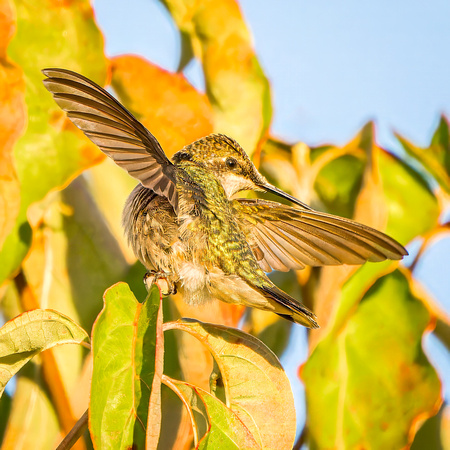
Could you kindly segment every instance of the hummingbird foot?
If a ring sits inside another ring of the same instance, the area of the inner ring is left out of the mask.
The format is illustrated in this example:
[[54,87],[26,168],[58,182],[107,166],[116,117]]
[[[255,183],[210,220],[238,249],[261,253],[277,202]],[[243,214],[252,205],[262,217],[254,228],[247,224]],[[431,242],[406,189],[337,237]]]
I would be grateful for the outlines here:
[[160,272],[152,270],[146,273],[143,278],[143,281],[146,287],[147,291],[149,291],[152,285],[156,284],[160,290],[163,296],[173,295],[177,293],[176,284],[170,281],[168,277],[172,275],[172,273]]

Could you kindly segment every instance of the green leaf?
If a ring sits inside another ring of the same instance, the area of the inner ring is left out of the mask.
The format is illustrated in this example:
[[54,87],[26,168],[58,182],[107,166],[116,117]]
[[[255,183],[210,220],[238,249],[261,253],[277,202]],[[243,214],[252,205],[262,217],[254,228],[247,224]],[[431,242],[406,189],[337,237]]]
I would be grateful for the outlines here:
[[12,401],[11,397],[6,393],[8,392],[4,392],[2,396],[0,398],[0,416],[3,420],[0,420],[0,444],[2,443],[4,436],[8,418],[10,414],[11,410],[11,405]]
[[210,351],[217,364],[221,374],[224,387],[227,407],[231,409],[250,431],[258,444],[263,448],[291,449],[294,442],[296,427],[294,403],[289,381],[276,356],[256,338],[241,331],[223,326],[185,320],[166,324],[166,329],[174,329],[186,331],[201,341]]
[[385,151],[380,151],[379,167],[385,200],[388,210],[388,220],[385,232],[405,245],[417,236],[429,231],[437,225],[440,213],[440,209],[438,201],[422,175],[410,167],[397,157]]
[[145,445],[148,411],[152,385],[155,374],[155,354],[157,350],[157,331],[156,322],[160,303],[159,290],[154,287],[144,303],[139,303],[125,283],[119,283],[106,290],[104,297],[104,307],[94,324],[92,341],[93,357],[93,372],[91,390],[90,415],[90,431],[96,449],[136,448],[144,449]]
[[73,343],[79,344],[89,340],[87,333],[69,318],[55,311],[49,310],[35,310],[26,312],[8,322],[0,328],[0,395],[2,394],[7,382],[33,357],[42,351],[49,349],[57,345]]
[[430,315],[420,300],[411,292],[408,279],[398,270],[379,279],[363,296],[359,304],[348,316],[347,321],[330,333],[317,345],[302,371],[302,377],[305,383],[308,411],[308,426],[311,448],[402,448],[410,444],[413,437],[413,428],[416,421],[435,414],[441,402],[439,381],[434,369],[426,358],[421,346],[422,336],[430,321]]
[[342,216],[352,218],[354,215],[357,199],[363,184],[364,175],[367,168],[367,163],[372,155],[372,150],[375,143],[373,122],[368,122],[361,130],[349,143],[342,147],[329,146],[312,148],[310,155],[314,171],[317,175],[314,180],[314,187],[321,201],[325,206],[328,212]]
[[254,50],[251,36],[236,0],[221,0],[201,2],[187,2],[180,0],[162,0],[162,3],[166,6],[185,39],[190,36],[192,48],[196,57],[200,59],[203,67],[207,94],[214,110],[214,130],[229,135],[238,141],[250,155],[254,152],[260,139],[264,136],[271,122],[272,112],[269,83],[259,63]]
[[[169,379],[167,386],[174,388],[175,392],[182,398],[185,405],[191,409],[200,413],[208,423],[208,428],[207,432],[200,440],[196,448],[201,449],[248,449],[261,448],[256,442],[247,428],[233,411],[214,396],[200,388],[184,382]],[[193,425],[198,426],[195,422]]]
[[403,137],[397,134],[396,136],[407,153],[409,154],[422,164],[436,180],[446,193],[450,193],[450,137],[449,124],[448,119],[442,115],[438,126],[433,136],[429,147],[423,148],[416,146]]
[[103,49],[103,38],[95,23],[89,0],[79,0],[73,5],[46,0],[42,2],[35,2],[31,0],[16,0],[15,5],[17,20],[16,33],[8,48],[9,57],[23,70],[26,82],[25,101],[28,114],[27,129],[15,146],[14,152],[18,178],[21,186],[21,202],[16,223],[6,240],[1,255],[0,282],[15,271],[24,257],[31,241],[29,228],[26,215],[29,204],[42,199],[51,190],[62,187],[66,184],[84,169],[103,159],[102,153],[72,125],[68,125],[62,112],[42,84],[43,77],[41,70],[47,67],[62,67],[75,70],[102,84],[106,78],[107,67]]

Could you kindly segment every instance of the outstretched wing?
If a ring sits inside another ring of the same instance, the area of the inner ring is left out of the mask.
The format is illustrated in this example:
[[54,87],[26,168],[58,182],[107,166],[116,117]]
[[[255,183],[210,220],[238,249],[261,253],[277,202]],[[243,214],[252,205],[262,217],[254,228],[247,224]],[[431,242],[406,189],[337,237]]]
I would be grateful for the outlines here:
[[68,70],[51,68],[42,71],[48,77],[43,81],[45,86],[52,94],[57,104],[66,112],[71,121],[105,153],[119,165],[140,181],[142,185],[152,190],[159,195],[166,196],[176,211],[178,207],[178,199],[175,181],[175,167],[166,156],[158,141],[141,123],[110,94],[98,85],[83,76]]
[[294,269],[300,269],[306,266],[316,266],[350,264],[361,264],[367,261],[379,262],[387,259],[398,260],[407,255],[407,251],[396,241],[385,234],[367,226],[348,219],[317,211],[297,209],[274,202],[261,200],[239,199],[233,202],[234,207],[238,210],[236,215],[259,264],[264,271],[268,272],[272,269],[283,271]]

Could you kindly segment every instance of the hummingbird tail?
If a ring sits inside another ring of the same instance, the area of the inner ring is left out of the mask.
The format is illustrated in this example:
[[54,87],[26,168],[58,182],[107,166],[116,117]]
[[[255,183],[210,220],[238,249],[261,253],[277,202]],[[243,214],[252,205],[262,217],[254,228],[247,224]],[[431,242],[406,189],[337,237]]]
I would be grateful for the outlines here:
[[316,320],[316,315],[301,303],[278,288],[274,285],[268,287],[264,286],[259,288],[265,297],[273,301],[275,307],[274,312],[281,317],[295,323],[300,324],[309,328],[320,328]]

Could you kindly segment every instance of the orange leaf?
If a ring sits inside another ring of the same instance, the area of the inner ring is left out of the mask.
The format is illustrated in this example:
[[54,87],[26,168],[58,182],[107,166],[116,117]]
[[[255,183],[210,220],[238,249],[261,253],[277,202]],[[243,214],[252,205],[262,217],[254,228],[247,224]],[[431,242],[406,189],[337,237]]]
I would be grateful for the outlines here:
[[0,0],[0,131],[0,247],[13,227],[16,218],[19,212],[20,202],[20,188],[12,153],[14,145],[24,128],[26,111],[24,98],[25,86],[22,71],[8,59],[6,49],[15,29],[12,7],[8,0]]
[[112,85],[121,99],[158,140],[167,154],[171,155],[193,141],[212,132],[212,112],[207,96],[194,89],[182,74],[171,73],[140,57],[129,55],[114,57],[112,68],[113,72]]

